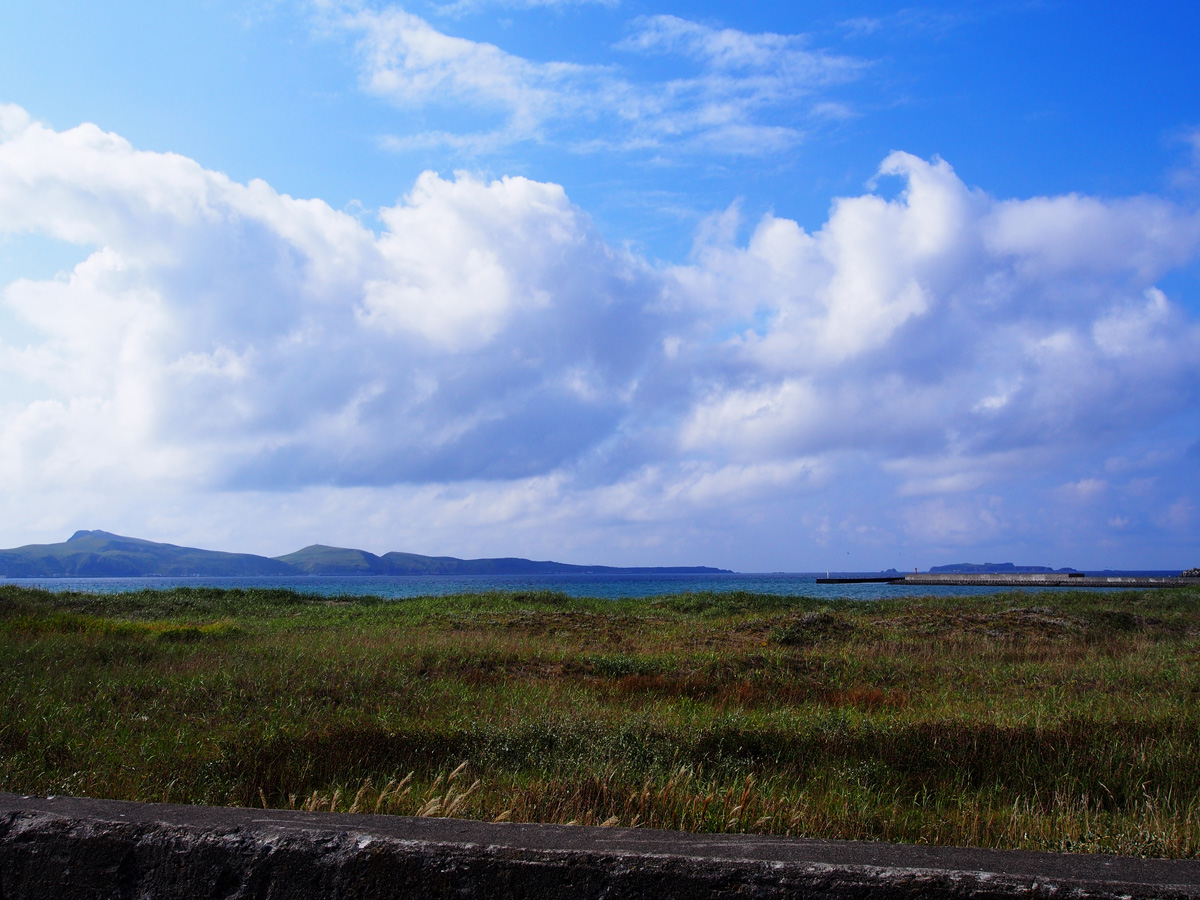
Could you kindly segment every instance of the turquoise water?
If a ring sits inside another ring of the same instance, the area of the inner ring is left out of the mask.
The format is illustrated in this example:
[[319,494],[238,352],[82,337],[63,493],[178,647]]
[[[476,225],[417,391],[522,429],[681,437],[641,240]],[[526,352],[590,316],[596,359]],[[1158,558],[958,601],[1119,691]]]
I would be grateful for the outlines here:
[[[871,600],[909,596],[948,595],[974,595],[996,593],[996,588],[965,586],[906,586],[871,583],[865,584],[817,585],[817,573],[738,574],[707,575],[580,575],[444,576],[310,576],[63,578],[0,579],[0,583],[10,583],[62,592],[69,591],[112,593],[179,587],[262,588],[283,588],[320,595],[370,595],[399,599],[417,596],[444,595],[493,591],[556,590],[570,596],[607,598],[648,597],[674,593],[706,591],[739,591],[835,599]],[[1008,590],[1061,590],[1054,588],[1012,588]]]

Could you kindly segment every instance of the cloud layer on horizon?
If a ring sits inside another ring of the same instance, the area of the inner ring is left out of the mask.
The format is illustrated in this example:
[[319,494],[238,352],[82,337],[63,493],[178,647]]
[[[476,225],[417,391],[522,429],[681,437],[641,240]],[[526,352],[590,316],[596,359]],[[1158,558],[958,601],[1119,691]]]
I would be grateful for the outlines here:
[[[206,509],[208,528],[242,536],[275,517],[327,524],[349,544],[368,529],[392,529],[382,549],[498,553],[504,536],[536,534],[557,556],[603,543],[637,562],[698,547],[737,547],[714,565],[756,559],[754,543],[786,526],[818,544],[833,532],[864,553],[900,540],[924,546],[987,547],[1022,529],[1035,536],[1038,509],[1048,509],[1092,543],[1134,532],[1182,547],[1196,525],[1200,323],[1156,285],[1200,251],[1200,213],[1159,197],[998,199],[965,184],[946,161],[891,153],[867,193],[836,199],[818,231],[772,215],[744,224],[736,206],[713,215],[698,232],[691,259],[660,266],[607,242],[558,184],[425,172],[396,205],[378,211],[378,231],[317,199],[294,199],[257,180],[243,185],[180,155],[145,152],[91,124],[54,132],[14,106],[0,108],[0,235],[35,234],[81,247],[82,262],[53,279],[21,279],[2,287],[4,312],[30,339],[0,325],[0,375],[5,382],[0,458],[10,543],[115,506],[180,538],[192,533],[170,509]],[[452,545],[400,545],[401,536],[467,535]],[[45,519],[26,512],[50,496],[62,507]],[[287,551],[291,535],[278,547],[237,538],[243,550]],[[77,527],[121,528],[93,518]]]

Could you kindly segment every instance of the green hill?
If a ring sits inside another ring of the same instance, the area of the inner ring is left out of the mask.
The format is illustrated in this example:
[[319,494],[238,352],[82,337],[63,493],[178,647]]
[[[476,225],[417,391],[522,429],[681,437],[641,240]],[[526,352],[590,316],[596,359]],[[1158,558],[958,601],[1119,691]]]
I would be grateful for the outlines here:
[[431,557],[408,553],[389,552],[381,558],[389,567],[389,574],[492,575],[599,574],[715,574],[728,571],[709,567],[615,567],[578,565],[547,561],[537,561],[521,558],[504,558],[462,559],[451,557]]
[[312,545],[301,550],[276,558],[307,574],[334,575],[462,575],[613,574],[715,574],[724,570],[705,567],[680,567],[626,568],[578,565],[516,558],[463,559],[445,556],[435,557],[393,551],[380,556],[365,551],[321,545]]
[[95,531],[78,531],[65,542],[57,544],[34,544],[0,551],[0,577],[97,577],[302,575],[433,575],[574,574],[715,574],[726,570],[704,567],[622,568],[602,566],[585,566],[517,558],[477,559],[469,560],[394,552],[380,556],[361,550],[315,544],[274,559],[255,555],[202,550]]
[[210,576],[275,575],[295,574],[287,564],[261,556],[202,550],[120,536],[106,532],[80,530],[65,542],[57,544],[36,544],[0,551],[0,574],[9,577],[135,577],[151,575],[206,575]]
[[374,575],[391,574],[386,563],[378,556],[366,551],[315,544],[289,554],[274,558],[278,561],[285,563],[297,571],[304,574],[337,575]]

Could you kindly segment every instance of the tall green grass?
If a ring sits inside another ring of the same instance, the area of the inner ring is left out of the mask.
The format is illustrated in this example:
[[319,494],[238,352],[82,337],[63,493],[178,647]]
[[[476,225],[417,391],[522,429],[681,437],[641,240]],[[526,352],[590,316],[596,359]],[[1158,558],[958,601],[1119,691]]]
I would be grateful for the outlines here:
[[147,800],[740,832],[980,846],[1195,857],[1200,844],[1200,592],[1047,593],[849,603],[747,594],[691,594],[632,601],[578,600],[554,593],[484,594],[396,601],[267,591],[184,589],[116,595],[58,594],[0,585],[0,789]]

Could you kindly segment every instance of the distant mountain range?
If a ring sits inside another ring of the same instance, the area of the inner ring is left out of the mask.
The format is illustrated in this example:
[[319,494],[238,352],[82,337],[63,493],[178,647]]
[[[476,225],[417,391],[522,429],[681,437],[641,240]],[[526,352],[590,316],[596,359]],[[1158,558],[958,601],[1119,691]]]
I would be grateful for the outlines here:
[[961,563],[932,567],[928,570],[930,574],[1022,574],[1053,573],[1070,573],[1079,571],[1071,568],[1054,569],[1049,567],[1039,566],[1017,566],[1009,562],[1004,563],[985,563],[981,564]]
[[257,555],[203,550],[115,535],[108,532],[80,530],[64,543],[28,545],[0,551],[0,576],[16,578],[31,577],[137,577],[148,576],[361,575],[498,575],[563,574],[716,574],[730,571],[711,567],[621,567],[576,565],[518,558],[475,559],[467,560],[451,557],[432,557],[393,551],[380,556],[361,550],[315,545],[272,559]]

